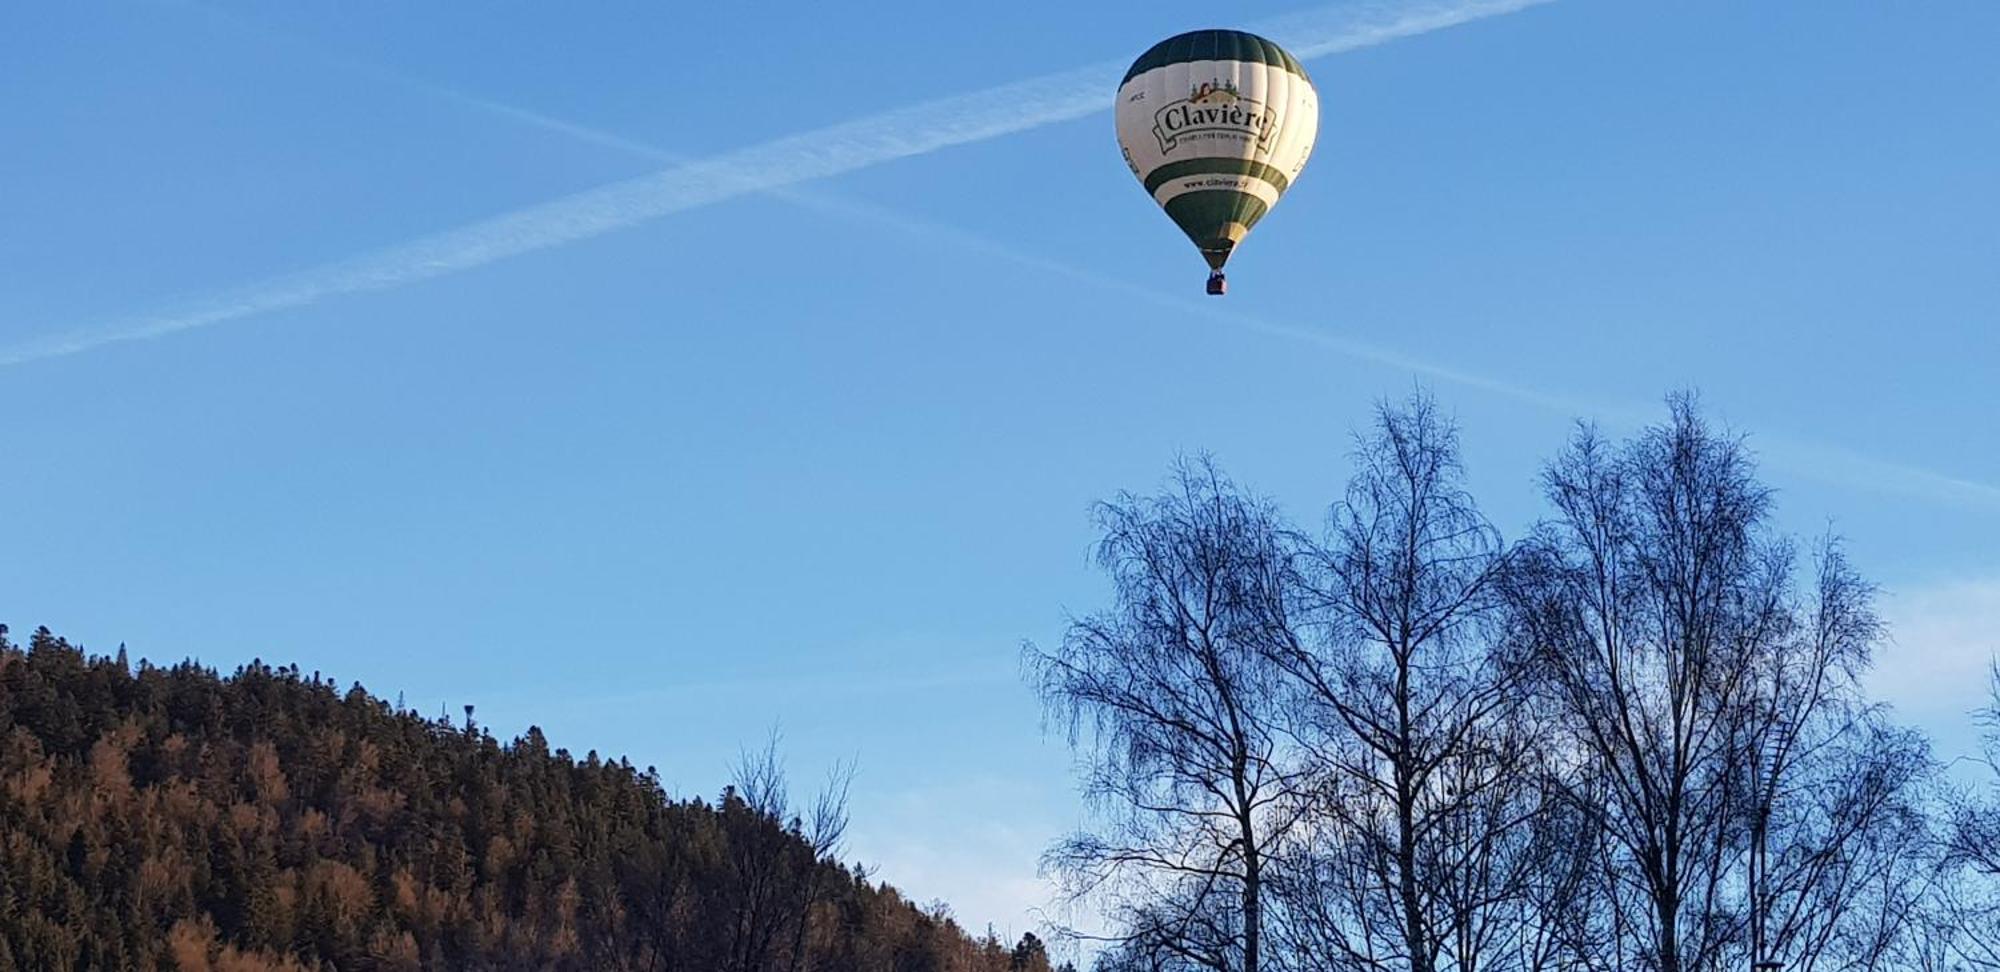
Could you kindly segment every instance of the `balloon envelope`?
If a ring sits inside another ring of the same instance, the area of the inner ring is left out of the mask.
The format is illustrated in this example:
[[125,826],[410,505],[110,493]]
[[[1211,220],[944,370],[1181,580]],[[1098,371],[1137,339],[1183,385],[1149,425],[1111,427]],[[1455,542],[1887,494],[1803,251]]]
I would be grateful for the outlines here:
[[1318,99],[1312,83],[1298,60],[1270,40],[1240,31],[1215,29],[1185,33],[1156,44],[1134,63],[1118,89],[1116,112],[1117,135],[1129,166],[1155,200],[1199,248],[1212,269],[1219,271],[1249,230],[1273,207],[1300,173],[1314,145],[1318,126]]

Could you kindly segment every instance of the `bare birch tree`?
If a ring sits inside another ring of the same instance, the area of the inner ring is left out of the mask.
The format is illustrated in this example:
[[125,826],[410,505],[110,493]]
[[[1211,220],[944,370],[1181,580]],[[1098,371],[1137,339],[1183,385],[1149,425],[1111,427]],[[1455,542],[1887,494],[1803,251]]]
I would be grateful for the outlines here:
[[1399,407],[1382,404],[1369,431],[1357,437],[1356,467],[1323,544],[1304,545],[1314,638],[1284,643],[1277,659],[1295,686],[1294,717],[1315,771],[1314,801],[1290,859],[1288,935],[1300,967],[1403,968],[1419,972],[1445,967],[1473,972],[1493,964],[1482,959],[1507,952],[1536,801],[1529,797],[1536,774],[1532,728],[1515,718],[1494,612],[1505,555],[1502,543],[1463,485],[1456,426],[1421,392]]
[[1794,550],[1768,528],[1769,500],[1740,441],[1712,431],[1687,397],[1675,397],[1668,421],[1619,448],[1586,427],[1545,473],[1546,492],[1558,515],[1528,544],[1510,585],[1541,692],[1558,707],[1564,744],[1583,756],[1579,774],[1593,789],[1574,805],[1594,815],[1611,844],[1599,885],[1614,954],[1657,972],[1718,969],[1782,956],[1792,969],[1856,961],[1875,945],[1841,934],[1874,899],[1862,890],[1898,881],[1898,848],[1908,847],[1914,786],[1927,770],[1927,754],[1915,740],[1884,725],[1862,702],[1856,680],[1880,631],[1869,606],[1871,593],[1830,543],[1809,597],[1794,597]]
[[1936,885],[1928,897],[1920,953],[1929,968],[1991,971],[2000,969],[2000,661],[1989,672],[1989,706],[1974,715],[1984,731],[1978,764],[1986,770],[1983,786],[1951,793],[1947,798],[1938,843],[1940,871]]
[[1207,462],[1182,463],[1168,492],[1102,505],[1099,562],[1113,580],[1114,607],[1071,624],[1059,651],[1026,653],[1036,685],[1086,759],[1085,785],[1102,825],[1058,844],[1045,859],[1075,901],[1089,899],[1110,922],[1103,969],[1322,972],[1710,972],[1778,961],[1790,972],[2000,967],[2000,801],[1960,800],[1942,849],[1935,840],[1934,766],[1922,737],[1890,724],[1859,682],[1882,635],[1869,586],[1830,538],[1805,559],[1771,526],[1771,502],[1741,441],[1710,428],[1688,397],[1670,398],[1668,420],[1618,444],[1583,426],[1542,478],[1554,514],[1518,547],[1505,547],[1464,486],[1455,426],[1422,394],[1379,412],[1358,443],[1356,471],[1323,539],[1288,530],[1268,504],[1244,497]]
[[1256,972],[1262,963],[1267,851],[1281,835],[1293,774],[1276,707],[1280,696],[1272,645],[1290,640],[1291,557],[1270,505],[1240,495],[1208,460],[1179,463],[1169,490],[1151,498],[1125,494],[1096,511],[1103,536],[1096,558],[1113,583],[1114,607],[1073,622],[1057,651],[1045,653],[1028,646],[1025,659],[1051,713],[1063,719],[1087,761],[1085,788],[1103,826],[1060,842],[1045,860],[1073,897],[1094,902],[1113,923],[1119,953],[1148,968]]
[[1872,608],[1874,589],[1853,570],[1836,539],[1827,538],[1816,553],[1812,590],[1793,610],[1793,635],[1777,643],[1756,670],[1748,774],[1754,784],[1747,822],[1757,865],[1748,903],[1751,959],[1777,961],[1794,970],[1880,968],[1893,956],[1931,879],[1930,828],[1924,801],[1933,767],[1926,742],[1916,733],[1887,724],[1863,696],[1859,682],[1883,629]]

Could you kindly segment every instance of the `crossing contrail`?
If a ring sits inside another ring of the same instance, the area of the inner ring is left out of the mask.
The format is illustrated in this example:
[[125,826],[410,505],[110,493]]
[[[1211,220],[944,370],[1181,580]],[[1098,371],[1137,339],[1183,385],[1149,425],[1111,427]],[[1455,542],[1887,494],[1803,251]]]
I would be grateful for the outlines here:
[[[1297,325],[1263,319],[1206,301],[1184,299],[1016,249],[981,236],[877,206],[810,192],[797,185],[817,175],[738,187],[708,202],[757,191],[812,210],[920,234],[1193,315],[1232,328],[1314,346],[1341,356],[1401,370],[1574,415],[1590,415],[1632,428],[1653,419],[1651,410],[1586,401],[1413,357],[1397,350]],[[366,257],[258,285],[178,313],[138,319],[0,351],[0,365],[34,360],[304,305],[323,297],[394,286],[590,235],[585,233],[515,249],[458,266],[391,266],[390,256],[416,253],[422,243],[441,244],[501,220],[491,220]],[[1286,40],[1291,49],[1306,57],[1325,56],[1532,6],[1549,0],[1440,4],[1380,4],[1364,9],[1348,6],[1307,12],[1252,24],[1254,30]],[[1759,451],[1774,464],[1806,478],[1983,509],[2000,509],[2000,487],[1801,439],[1759,435]],[[717,163],[693,161],[655,145],[357,61],[328,58],[344,68],[406,84],[483,111],[660,162],[675,163],[654,177]],[[1082,92],[1102,89],[1121,68],[1107,63],[999,89],[1007,92],[1074,77]],[[821,131],[864,130],[889,120],[995,97],[990,93],[938,101]],[[1047,113],[1016,122],[1015,130],[1086,115],[1097,109],[1096,96],[1082,93],[1067,114]],[[781,140],[739,154],[770,150],[816,134]],[[873,163],[863,161],[824,173],[828,175]],[[652,215],[702,204],[697,199]],[[979,140],[960,137],[934,147]],[[652,218],[643,214],[617,226]]]
[[[701,206],[1087,116],[1106,109],[1124,63],[1103,62],[971,93],[937,99],[773,140],[561,197],[368,253],[262,281],[185,306],[80,328],[0,348],[0,367],[73,354],[116,343],[151,338],[310,305],[332,297],[383,290],[483,266],[503,259],[576,242]],[[1306,58],[1368,47],[1542,4],[1551,0],[1414,0],[1287,17],[1258,26]]]
[[[926,237],[1028,267],[1045,276],[1059,276],[1238,330],[1319,348],[1333,354],[1493,394],[1573,416],[1587,415],[1616,427],[1635,428],[1657,420],[1657,408],[1585,400],[1428,360],[1390,348],[1309,327],[1261,318],[1212,301],[1168,294],[1001,243],[983,236],[876,205],[815,192],[806,187],[788,186],[765,189],[766,194],[806,209]],[[1805,439],[1769,434],[1756,436],[1756,451],[1775,466],[1803,478],[1848,487],[1859,487],[1967,508],[2000,511],[2000,487]],[[659,161],[675,161],[681,157],[666,149],[611,132],[400,75],[396,79],[462,104],[576,139]],[[381,74],[367,65],[348,65]]]

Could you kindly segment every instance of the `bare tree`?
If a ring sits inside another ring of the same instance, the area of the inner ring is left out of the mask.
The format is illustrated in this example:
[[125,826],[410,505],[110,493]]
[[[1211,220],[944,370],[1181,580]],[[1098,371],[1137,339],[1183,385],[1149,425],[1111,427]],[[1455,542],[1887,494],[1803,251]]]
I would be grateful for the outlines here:
[[1920,934],[1924,957],[1934,959],[1933,968],[2000,970],[2000,662],[1989,671],[1989,706],[1975,715],[1983,729],[1982,750],[1977,762],[1987,771],[1983,788],[1960,790],[1947,795],[1938,841],[1939,875],[1927,901],[1926,920]]
[[1517,548],[1505,547],[1464,486],[1454,425],[1423,395],[1381,409],[1356,450],[1357,470],[1323,540],[1286,530],[1268,504],[1244,497],[1207,462],[1181,463],[1169,492],[1102,505],[1099,561],[1114,581],[1115,607],[1072,624],[1058,652],[1026,651],[1037,687],[1087,759],[1085,786],[1103,825],[1059,843],[1045,859],[1074,900],[1091,899],[1112,922],[1103,968],[1227,972],[1243,969],[1443,972],[1707,972],[1775,960],[1792,972],[2000,967],[2000,801],[1961,799],[1941,849],[1928,799],[1936,771],[1922,737],[1890,724],[1859,686],[1881,632],[1868,586],[1830,538],[1805,558],[1770,526],[1770,499],[1740,441],[1710,429],[1688,397],[1670,398],[1668,421],[1618,444],[1583,426],[1542,479],[1554,515]]
[[1930,828],[1924,798],[1933,769],[1926,742],[1916,733],[1887,724],[1864,698],[1858,681],[1883,630],[1872,608],[1874,589],[1852,569],[1836,539],[1828,537],[1817,551],[1813,588],[1803,603],[1792,607],[1793,635],[1778,642],[1758,665],[1748,758],[1753,789],[1748,809],[1753,869],[1749,893],[1750,954],[1754,961],[1783,959],[1789,969],[1807,972],[1827,964],[1840,968],[1879,968],[1896,949],[1930,880]]
[[824,892],[823,880],[828,869],[834,867],[843,846],[849,821],[848,805],[856,764],[851,761],[837,761],[829,768],[825,785],[816,795],[806,816],[801,834],[815,862],[808,871],[802,892],[798,895],[789,967],[790,972],[798,972],[809,967],[813,913]]
[[1456,426],[1420,392],[1399,408],[1383,403],[1368,434],[1358,436],[1355,473],[1331,518],[1330,537],[1305,555],[1315,638],[1278,644],[1277,661],[1296,684],[1298,732],[1311,755],[1317,786],[1289,890],[1307,896],[1292,903],[1288,935],[1306,967],[1488,968],[1482,957],[1504,951],[1527,856],[1528,821],[1540,808],[1530,795],[1535,742],[1527,724],[1516,719],[1494,615],[1505,555],[1502,543],[1463,485]]
[[1544,476],[1557,515],[1526,548],[1510,588],[1539,689],[1561,712],[1562,745],[1580,756],[1578,775],[1591,789],[1574,806],[1593,815],[1610,843],[1600,889],[1614,950],[1660,972],[1705,970],[1780,957],[1801,969],[1825,959],[1847,963],[1877,946],[1843,933],[1874,899],[1862,889],[1900,881],[1896,849],[1909,846],[1915,785],[1927,770],[1927,755],[1911,736],[1887,728],[1862,702],[1856,680],[1880,631],[1868,606],[1872,591],[1849,570],[1836,545],[1825,547],[1813,591],[1803,602],[1794,596],[1795,556],[1768,528],[1769,494],[1757,481],[1740,441],[1711,431],[1688,397],[1675,397],[1667,424],[1649,429],[1620,449],[1585,427]]
[[1759,541],[1768,495],[1754,482],[1739,443],[1712,435],[1685,399],[1674,400],[1670,425],[1649,430],[1622,452],[1585,427],[1544,475],[1547,494],[1559,515],[1531,544],[1515,577],[1541,684],[1562,713],[1568,744],[1584,755],[1583,774],[1597,783],[1602,804],[1588,807],[1617,848],[1604,878],[1620,944],[1638,936],[1643,947],[1636,956],[1658,972],[1715,968],[1739,926],[1725,897],[1741,856],[1748,702],[1759,655],[1784,634],[1782,552]]
[[837,763],[829,770],[827,783],[801,815],[793,809],[780,748],[781,734],[773,728],[762,750],[741,752],[730,789],[723,801],[724,812],[749,812],[769,819],[776,827],[748,830],[749,838],[733,843],[729,850],[742,889],[733,907],[729,957],[731,972],[765,972],[781,968],[796,972],[809,966],[812,914],[822,895],[824,870],[833,866],[848,824],[847,802],[854,769],[851,763]]
[[1267,852],[1288,826],[1282,815],[1295,778],[1277,711],[1280,673],[1270,662],[1276,646],[1291,641],[1292,561],[1275,513],[1267,503],[1241,496],[1210,460],[1181,461],[1168,491],[1148,498],[1126,494],[1096,510],[1102,537],[1096,559],[1112,580],[1115,607],[1072,622],[1058,651],[1044,653],[1028,645],[1024,658],[1051,713],[1062,719],[1087,761],[1085,788],[1103,824],[1094,832],[1076,834],[1051,849],[1045,861],[1074,900],[1096,900],[1117,928],[1109,938],[1130,961],[1154,967],[1256,972],[1262,963]]

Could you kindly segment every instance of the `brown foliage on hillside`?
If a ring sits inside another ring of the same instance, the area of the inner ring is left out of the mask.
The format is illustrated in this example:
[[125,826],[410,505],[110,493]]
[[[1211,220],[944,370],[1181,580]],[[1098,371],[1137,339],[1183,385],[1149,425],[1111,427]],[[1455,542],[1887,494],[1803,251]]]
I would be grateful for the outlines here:
[[215,972],[327,969],[571,969],[700,972],[1048,972],[1048,962],[1031,935],[1016,948],[966,935],[941,908],[922,909],[842,863],[816,855],[796,820],[771,819],[729,790],[716,802],[670,800],[652,770],[552,749],[536,728],[510,743],[395,709],[356,686],[343,695],[316,676],[254,662],[226,678],[191,662],[165,668],[94,657],[41,629],[23,651],[0,630],[0,972],[107,968]]

